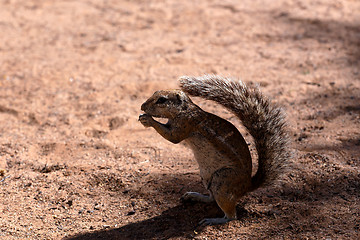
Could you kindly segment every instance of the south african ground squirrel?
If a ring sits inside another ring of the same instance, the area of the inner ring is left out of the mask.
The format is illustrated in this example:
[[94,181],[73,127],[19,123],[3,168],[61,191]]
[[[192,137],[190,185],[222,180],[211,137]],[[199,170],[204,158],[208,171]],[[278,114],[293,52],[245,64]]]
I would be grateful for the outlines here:
[[[139,116],[139,121],[146,127],[152,127],[162,136],[173,143],[184,141],[191,148],[198,163],[203,184],[210,193],[209,196],[194,192],[187,192],[182,199],[208,202],[215,201],[225,214],[224,218],[213,218],[205,219],[199,223],[206,225],[221,224],[236,219],[236,204],[243,195],[260,187],[273,183],[283,171],[290,156],[289,139],[285,129],[285,120],[283,111],[274,105],[256,88],[252,89],[247,87],[243,82],[213,75],[207,75],[200,77],[180,77],[180,84],[181,90],[163,90],[155,92],[140,108],[146,113]],[[208,100],[212,100],[222,105],[236,115],[241,121],[253,138],[258,155],[258,170],[252,178],[252,162],[247,143],[235,126],[226,120],[205,111],[191,101],[187,94],[201,97]],[[153,117],[167,118],[168,122],[163,124],[153,119]]]

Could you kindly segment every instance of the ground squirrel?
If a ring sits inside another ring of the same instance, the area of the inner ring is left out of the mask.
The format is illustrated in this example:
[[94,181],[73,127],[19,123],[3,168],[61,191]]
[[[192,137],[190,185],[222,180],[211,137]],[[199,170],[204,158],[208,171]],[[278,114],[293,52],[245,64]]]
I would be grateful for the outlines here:
[[[206,75],[201,77],[180,77],[180,84],[181,90],[163,90],[155,92],[140,108],[146,113],[139,116],[139,121],[146,127],[152,127],[164,138],[174,143],[184,141],[190,146],[199,165],[201,178],[206,189],[210,192],[209,196],[194,192],[185,193],[182,199],[208,202],[215,201],[225,214],[224,218],[214,218],[204,219],[200,223],[206,225],[221,224],[236,219],[236,204],[244,194],[260,187],[274,182],[283,171],[290,156],[290,151],[288,145],[289,139],[285,129],[285,120],[283,111],[278,107],[274,106],[257,88],[250,89],[243,82],[213,75]],[[217,102],[235,114],[241,121],[253,138],[258,155],[259,166],[255,175],[251,178],[252,168],[252,162],[247,143],[235,126],[226,120],[205,111],[191,101],[187,94],[200,97]],[[153,119],[152,117],[167,118],[168,122],[163,124]]]

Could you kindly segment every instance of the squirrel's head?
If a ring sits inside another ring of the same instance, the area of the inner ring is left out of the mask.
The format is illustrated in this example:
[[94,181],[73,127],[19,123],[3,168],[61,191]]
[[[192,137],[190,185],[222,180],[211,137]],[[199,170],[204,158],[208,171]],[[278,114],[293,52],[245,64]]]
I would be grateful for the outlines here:
[[181,90],[161,90],[155,92],[147,101],[142,104],[141,110],[150,115],[154,117],[173,119],[174,118],[181,113],[187,110],[192,103],[191,99]]

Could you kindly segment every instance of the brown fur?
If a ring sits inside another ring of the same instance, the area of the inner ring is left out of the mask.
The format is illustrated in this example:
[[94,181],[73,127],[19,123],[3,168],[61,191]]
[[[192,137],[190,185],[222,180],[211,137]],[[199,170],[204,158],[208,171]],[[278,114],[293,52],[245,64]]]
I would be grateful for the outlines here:
[[[240,81],[236,82],[230,79],[207,75],[203,77],[181,77],[180,82],[181,90],[156,91],[140,108],[146,113],[139,117],[140,122],[146,127],[152,127],[166,139],[174,143],[184,141],[190,146],[199,165],[200,171],[204,186],[209,190],[210,196],[190,192],[184,195],[183,198],[208,202],[214,199],[225,214],[225,219],[206,219],[201,223],[208,224],[216,224],[223,223],[236,218],[235,206],[239,200],[245,193],[255,189],[262,185],[269,184],[277,178],[290,155],[287,144],[288,138],[284,129],[285,122],[281,109],[275,107],[257,90],[250,90]],[[254,138],[259,157],[259,167],[255,176],[251,178],[252,164],[249,149],[244,139],[235,126],[226,120],[205,111],[193,103],[186,93],[218,102],[233,112],[242,122]],[[163,124],[153,119],[153,117],[167,118],[169,123]]]

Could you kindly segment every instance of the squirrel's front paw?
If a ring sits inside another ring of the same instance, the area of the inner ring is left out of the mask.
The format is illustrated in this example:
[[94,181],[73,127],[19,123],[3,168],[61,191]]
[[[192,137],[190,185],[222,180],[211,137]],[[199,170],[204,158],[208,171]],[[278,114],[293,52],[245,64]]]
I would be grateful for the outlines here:
[[152,117],[150,115],[146,114],[142,114],[139,116],[139,120],[144,127],[150,127],[152,126],[152,122],[154,121]]

